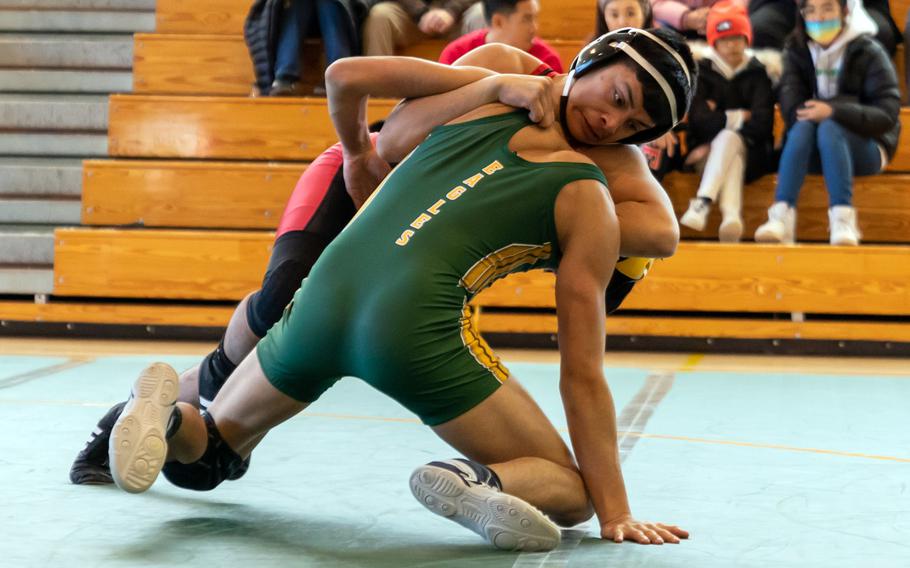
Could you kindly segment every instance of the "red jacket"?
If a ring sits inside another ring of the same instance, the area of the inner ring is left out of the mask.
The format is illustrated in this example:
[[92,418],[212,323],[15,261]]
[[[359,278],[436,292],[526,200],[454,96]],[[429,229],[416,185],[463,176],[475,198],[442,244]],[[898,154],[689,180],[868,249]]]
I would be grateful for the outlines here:
[[[449,65],[466,53],[476,48],[486,44],[486,39],[489,29],[481,29],[464,35],[449,43],[440,55],[439,62]],[[532,42],[532,47],[528,52],[542,61],[559,74],[563,72],[563,65],[558,55],[552,47],[539,38],[535,37]]]

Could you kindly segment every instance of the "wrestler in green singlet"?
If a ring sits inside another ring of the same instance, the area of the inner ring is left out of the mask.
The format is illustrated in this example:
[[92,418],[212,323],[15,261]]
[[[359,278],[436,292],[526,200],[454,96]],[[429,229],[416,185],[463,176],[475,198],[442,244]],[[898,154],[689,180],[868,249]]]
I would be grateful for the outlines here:
[[567,162],[529,163],[507,147],[514,133],[531,124],[526,112],[513,112],[440,127],[390,174],[354,220],[324,252],[282,316],[257,347],[264,373],[276,388],[299,401],[312,402],[342,376],[357,376],[413,411],[428,425],[438,425],[463,414],[495,391],[510,375],[474,328],[466,304],[475,294],[506,275],[535,268],[556,268],[560,257],[554,217],[555,199],[565,185],[584,178],[607,183],[601,171],[591,164]]

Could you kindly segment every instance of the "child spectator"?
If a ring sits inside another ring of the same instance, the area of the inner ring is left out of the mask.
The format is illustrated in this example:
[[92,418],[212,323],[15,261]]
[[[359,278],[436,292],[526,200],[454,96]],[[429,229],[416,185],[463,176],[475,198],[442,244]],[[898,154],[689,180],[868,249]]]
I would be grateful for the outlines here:
[[856,30],[846,8],[846,0],[799,0],[799,22],[784,51],[784,69],[779,88],[780,108],[788,129],[781,157],[774,204],[769,209],[768,221],[756,229],[755,240],[763,242],[795,242],[796,203],[807,172],[822,172],[829,196],[829,219],[830,241],[832,245],[857,245],[860,239],[856,212],[852,205],[853,176],[878,174],[895,154],[900,132],[899,110],[900,97],[895,70],[882,46],[868,34]]
[[286,96],[309,94],[303,92],[299,82],[301,75],[301,41],[308,36],[322,37],[328,66],[339,58],[357,55],[359,51],[359,25],[361,18],[357,4],[352,0],[256,0],[250,10],[244,23],[244,35],[254,66],[256,78],[255,92],[261,95]]
[[697,194],[680,220],[681,224],[698,231],[703,231],[713,202],[718,202],[722,217],[718,238],[724,242],[738,242],[742,236],[743,226],[741,214],[743,184],[765,174],[773,152],[773,129],[774,103],[771,82],[764,67],[748,50],[752,37],[752,30],[746,11],[739,5],[724,1],[713,5],[708,14],[706,31],[709,46],[699,64],[699,79],[696,94],[689,112],[688,143],[690,150],[685,163],[695,166],[702,174]]
[[653,27],[653,19],[650,0],[598,0],[597,7],[596,29],[594,37],[599,37],[605,33],[626,27],[630,27],[643,29]]
[[558,54],[552,47],[536,36],[539,7],[537,0],[482,0],[483,10],[488,27],[463,35],[446,46],[439,58],[440,63],[450,64],[466,53],[487,43],[503,43],[525,51],[535,56],[557,73],[563,73],[563,66]]
[[372,56],[381,55],[394,55],[396,51],[427,39],[436,38],[453,38],[484,27],[481,3],[474,0],[435,0],[428,2],[421,0],[395,0],[378,2],[371,7],[365,22],[363,35],[364,55]]

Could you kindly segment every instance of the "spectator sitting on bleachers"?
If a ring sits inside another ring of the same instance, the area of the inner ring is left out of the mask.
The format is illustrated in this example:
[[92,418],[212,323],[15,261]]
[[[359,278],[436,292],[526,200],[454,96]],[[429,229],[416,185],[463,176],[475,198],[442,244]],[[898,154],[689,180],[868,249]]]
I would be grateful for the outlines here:
[[563,66],[558,54],[552,47],[536,36],[539,7],[537,0],[483,0],[482,4],[485,18],[489,27],[471,32],[460,37],[447,45],[440,55],[439,62],[449,65],[466,53],[487,43],[503,43],[527,52],[539,59],[557,73],[563,73]]
[[[710,7],[719,0],[651,0],[654,18],[660,25],[669,26],[689,38],[704,38],[706,34],[707,15]],[[731,0],[745,8],[748,0]]]
[[451,39],[481,28],[485,25],[481,3],[474,0],[396,0],[378,2],[370,8],[364,25],[363,34],[364,54],[370,56],[393,55],[399,50],[428,39]]
[[[886,50],[892,57],[895,55],[897,44],[902,42],[900,31],[892,17],[889,0],[862,0],[862,4],[869,17],[876,24],[877,30],[874,37],[884,46]],[[858,0],[852,0],[848,5],[848,10],[854,7]]]
[[[787,37],[793,30],[796,24],[797,2],[786,0],[749,0],[749,15],[753,28],[754,36],[753,47],[781,50]],[[865,12],[859,17],[869,22],[864,23],[854,22],[861,27],[867,27],[883,45],[891,56],[895,54],[897,44],[901,42],[899,30],[891,14],[889,0],[848,0],[847,5],[848,11],[853,13],[855,18],[861,12]]]
[[823,173],[829,197],[829,227],[831,245],[856,245],[860,241],[856,212],[852,205],[853,176],[878,174],[895,154],[900,132],[900,96],[894,67],[880,43],[854,27],[846,7],[846,0],[799,0],[801,18],[784,51],[784,69],[779,88],[779,100],[782,114],[788,128],[780,162],[774,203],[769,209],[769,220],[756,230],[755,239],[761,242],[795,242],[796,202],[806,175],[809,171]]
[[[910,11],[908,11],[905,26],[903,38],[905,47],[904,60],[904,64],[906,87],[906,92],[910,94],[910,58],[906,52],[907,49],[910,48]],[[908,94],[907,104],[910,104],[910,95]]]
[[631,27],[643,29],[653,27],[653,15],[650,0],[597,0],[597,9],[596,28],[593,37],[598,37],[610,31],[627,27]]
[[701,181],[696,196],[680,220],[681,224],[698,231],[704,230],[712,204],[717,201],[722,215],[719,237],[722,242],[738,242],[742,236],[743,226],[741,212],[743,184],[765,174],[773,152],[774,101],[771,82],[764,67],[747,49],[751,42],[751,26],[745,9],[740,5],[722,1],[713,5],[707,19],[707,35],[709,46],[699,64],[699,81],[690,111],[687,142],[690,149],[686,162],[701,172]]
[[244,35],[254,66],[256,78],[255,93],[265,96],[288,96],[308,94],[303,92],[299,82],[301,77],[301,43],[303,38],[313,35],[322,36],[327,66],[341,58],[359,54],[359,4],[352,0],[257,0],[250,9],[244,24]]

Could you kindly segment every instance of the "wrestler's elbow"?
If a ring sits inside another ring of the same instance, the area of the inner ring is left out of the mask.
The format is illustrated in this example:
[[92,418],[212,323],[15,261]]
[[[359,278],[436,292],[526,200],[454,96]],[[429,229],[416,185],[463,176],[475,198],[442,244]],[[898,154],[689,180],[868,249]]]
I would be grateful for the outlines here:
[[651,258],[668,258],[675,254],[680,238],[679,226],[674,216],[655,224],[650,232],[649,237],[649,246],[654,254],[646,255]]

